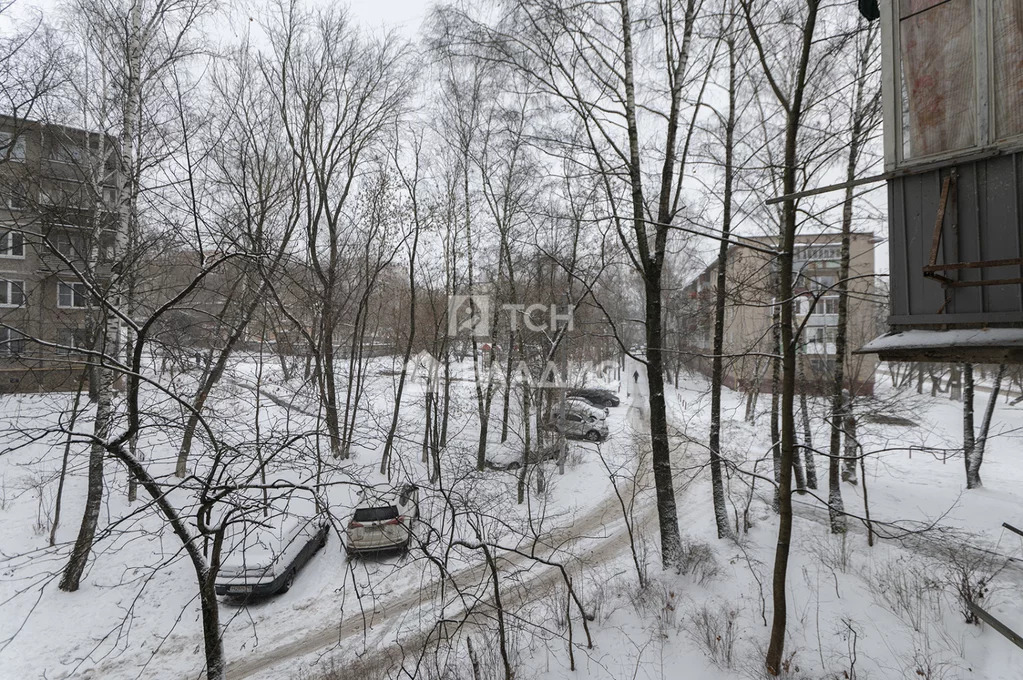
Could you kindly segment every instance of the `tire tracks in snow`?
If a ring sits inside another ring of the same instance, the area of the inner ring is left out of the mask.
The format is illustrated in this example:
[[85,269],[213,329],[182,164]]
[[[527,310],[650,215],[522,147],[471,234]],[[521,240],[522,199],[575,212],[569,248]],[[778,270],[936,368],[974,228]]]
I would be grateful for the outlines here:
[[[382,635],[392,631],[408,617],[437,619],[436,595],[441,580],[434,578],[428,585],[411,589],[398,597],[376,605],[372,611],[321,628],[298,639],[227,664],[228,680],[240,680],[295,664],[302,657],[344,649],[346,641],[359,648],[368,642],[366,635],[370,629],[380,629]],[[575,519],[570,525],[554,528],[537,547],[536,556],[551,561],[561,561],[567,569],[580,564],[591,566],[618,556],[629,541],[618,496],[612,492],[596,506]],[[515,580],[513,589],[502,589],[502,603],[504,607],[524,605],[543,596],[563,578],[559,569],[536,562],[527,556],[511,553],[497,558],[505,577],[511,570],[519,575],[533,573],[528,578]],[[414,652],[437,640],[438,626],[428,625],[401,640],[392,640],[358,657],[360,669],[370,668],[381,671],[400,666],[401,659],[414,657]],[[490,577],[489,566],[484,562],[460,569],[449,577],[460,590],[479,586]],[[642,439],[640,443],[649,446],[649,428],[645,410],[633,404],[628,407],[626,420],[630,427],[622,436]],[[486,616],[486,609],[492,605],[491,594],[459,609],[454,618],[449,611],[443,612],[447,620]],[[621,493],[627,505],[643,490],[652,469],[644,458],[639,466],[638,479]],[[642,524],[655,510],[651,503],[648,507],[633,507],[632,523],[634,527]],[[568,548],[583,541],[597,541],[576,554],[567,553]]]

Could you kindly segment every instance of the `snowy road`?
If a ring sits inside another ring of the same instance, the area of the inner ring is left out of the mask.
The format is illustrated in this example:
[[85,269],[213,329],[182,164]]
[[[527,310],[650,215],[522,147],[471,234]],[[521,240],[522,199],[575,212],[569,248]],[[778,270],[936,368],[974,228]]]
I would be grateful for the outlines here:
[[[373,611],[311,632],[302,638],[228,664],[227,675],[230,680],[257,677],[280,677],[274,671],[284,666],[293,666],[300,657],[363,646],[368,629],[387,630],[418,613],[436,614],[436,593],[440,586],[439,579],[423,587],[415,588],[378,605]],[[620,500],[611,494],[568,526],[557,527],[537,545],[536,555],[542,559],[561,562],[567,566],[572,562],[582,562],[590,566],[615,557],[628,545],[628,532],[624,530]],[[529,569],[529,588],[517,587],[509,593],[502,593],[505,606],[525,603],[531,597],[539,597],[563,577],[557,568],[539,564],[528,557],[514,553],[508,553],[499,559],[504,573]],[[437,635],[438,627],[428,626],[422,632],[402,639],[399,651],[396,642],[381,646],[360,657],[360,667],[377,667],[381,670],[419,649]],[[484,562],[453,573],[449,580],[459,587],[470,587],[488,578],[488,565]],[[626,417],[633,437],[648,434],[648,421],[640,407],[630,405]],[[457,612],[444,611],[447,620],[470,619],[490,605],[490,601],[475,601]],[[631,502],[634,490],[644,488],[649,465],[640,467],[640,479],[621,491],[627,505]],[[638,508],[633,520],[638,523],[653,515],[654,506]],[[576,555],[568,552],[571,547],[583,547]]]

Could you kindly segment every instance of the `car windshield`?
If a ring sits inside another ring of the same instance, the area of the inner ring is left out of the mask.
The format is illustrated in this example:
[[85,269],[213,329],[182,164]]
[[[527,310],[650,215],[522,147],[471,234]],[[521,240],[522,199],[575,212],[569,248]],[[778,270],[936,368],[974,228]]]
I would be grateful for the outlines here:
[[266,566],[272,563],[274,559],[281,551],[281,541],[276,528],[266,526],[254,521],[247,521],[231,525],[227,533],[224,549],[224,565],[255,567]]
[[385,521],[398,517],[398,511],[396,507],[392,505],[388,506],[367,508],[357,508],[352,521],[361,522],[366,522]]

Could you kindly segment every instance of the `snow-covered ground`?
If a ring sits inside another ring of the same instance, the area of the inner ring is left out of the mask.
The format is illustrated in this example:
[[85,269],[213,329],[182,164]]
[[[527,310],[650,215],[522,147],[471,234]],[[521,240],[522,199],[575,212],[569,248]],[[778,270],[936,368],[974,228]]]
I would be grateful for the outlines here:
[[[600,446],[574,442],[564,476],[545,463],[546,489],[517,504],[513,472],[475,472],[475,395],[470,383],[455,385],[450,444],[443,458],[442,484],[429,484],[429,470],[419,459],[424,419],[422,385],[407,386],[394,475],[424,484],[424,516],[438,532],[473,542],[472,516],[492,518],[481,530],[488,542],[566,564],[588,614],[592,649],[557,571],[506,549],[499,557],[504,605],[513,614],[505,634],[517,677],[562,678],[569,672],[569,621],[575,666],[584,678],[760,677],[769,628],[772,565],[777,526],[768,483],[733,471],[728,477],[731,520],[745,513],[753,527],[736,542],[716,540],[705,447],[710,395],[704,378],[690,376],[668,392],[679,518],[690,557],[683,575],[659,570],[657,522],[647,473],[643,390],[622,390],[623,405],[610,413],[611,440]],[[880,535],[895,536],[935,525],[928,533],[883,540],[868,548],[864,524],[852,518],[845,538],[829,533],[826,509],[809,494],[798,496],[789,579],[789,669],[794,678],[1019,678],[1021,651],[991,629],[964,623],[953,593],[957,561],[970,576],[1001,567],[984,598],[986,608],[1015,630],[1023,630],[1023,567],[961,546],[1023,558],[1021,540],[1000,524],[1023,525],[1023,462],[1018,455],[1023,408],[999,403],[982,473],[985,488],[966,492],[962,458],[934,453],[961,442],[961,403],[912,393],[893,397],[882,384],[877,394],[916,426],[878,425],[861,420],[858,433],[865,452],[870,515]],[[201,674],[203,658],[195,577],[176,540],[146,502],[127,503],[125,472],[109,461],[100,536],[80,591],[61,593],[56,584],[78,527],[85,491],[84,444],[74,444],[55,547],[47,545],[64,439],[54,434],[71,395],[13,395],[0,398],[6,447],[0,464],[0,678],[186,678]],[[295,677],[362,663],[370,678],[396,674],[397,667],[424,665],[415,644],[437,639],[436,619],[462,620],[466,605],[449,589],[442,593],[436,562],[440,540],[408,554],[347,561],[335,532],[285,595],[245,605],[224,602],[221,613],[231,677]],[[339,529],[353,508],[355,484],[386,484],[377,469],[396,379],[382,359],[373,366],[352,460],[327,466],[321,478]],[[259,423],[266,441],[281,433],[315,433],[315,400],[298,381],[284,383],[268,363],[261,377]],[[501,668],[493,610],[477,607],[462,628],[442,634],[446,644],[427,646],[437,678],[466,673],[468,637],[482,663]],[[744,422],[741,395],[725,391],[724,454],[740,469],[770,476],[767,399],[762,397],[755,423]],[[239,361],[210,405],[228,434],[247,442],[255,425],[256,363]],[[491,598],[489,572],[479,550],[451,550],[446,578],[462,592]],[[138,443],[152,469],[170,478],[179,441],[155,420]],[[314,475],[309,436],[271,472],[296,482]],[[855,517],[865,517],[862,485],[842,484],[846,509]],[[828,431],[821,402],[813,405],[814,443],[824,449]],[[147,392],[150,409],[172,416],[174,406]],[[491,448],[500,447],[499,395],[490,432]],[[825,458],[817,456],[817,475],[826,494]],[[629,508],[635,557],[621,508]],[[452,507],[473,508],[453,522]],[[637,565],[650,583],[638,588]],[[978,412],[989,397],[980,393]]]

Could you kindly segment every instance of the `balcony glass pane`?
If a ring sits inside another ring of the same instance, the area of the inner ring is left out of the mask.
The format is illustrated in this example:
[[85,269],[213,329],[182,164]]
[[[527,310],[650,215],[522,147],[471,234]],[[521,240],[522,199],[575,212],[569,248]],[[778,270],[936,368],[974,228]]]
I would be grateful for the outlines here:
[[997,138],[1002,139],[1023,133],[1023,0],[994,0],[992,21],[993,33],[994,93],[995,127]]
[[904,154],[906,158],[915,158],[973,146],[977,143],[976,118],[976,81],[972,0],[900,0],[900,34],[902,67]]

